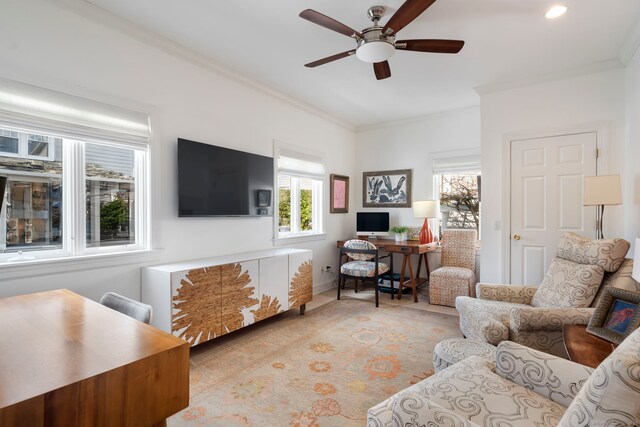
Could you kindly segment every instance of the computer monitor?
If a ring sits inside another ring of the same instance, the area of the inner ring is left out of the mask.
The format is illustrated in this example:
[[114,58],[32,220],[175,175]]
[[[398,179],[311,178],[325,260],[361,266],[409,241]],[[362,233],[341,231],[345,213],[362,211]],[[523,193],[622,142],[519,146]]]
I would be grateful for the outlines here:
[[362,236],[387,236],[389,228],[389,212],[357,212],[357,235]]

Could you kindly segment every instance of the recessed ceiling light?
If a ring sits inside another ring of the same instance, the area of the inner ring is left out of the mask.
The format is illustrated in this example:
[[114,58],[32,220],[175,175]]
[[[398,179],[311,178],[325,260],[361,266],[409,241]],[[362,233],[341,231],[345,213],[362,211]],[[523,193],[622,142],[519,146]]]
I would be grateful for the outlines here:
[[561,16],[567,11],[567,7],[562,5],[556,5],[552,7],[545,13],[545,17],[548,19],[553,19],[557,18]]

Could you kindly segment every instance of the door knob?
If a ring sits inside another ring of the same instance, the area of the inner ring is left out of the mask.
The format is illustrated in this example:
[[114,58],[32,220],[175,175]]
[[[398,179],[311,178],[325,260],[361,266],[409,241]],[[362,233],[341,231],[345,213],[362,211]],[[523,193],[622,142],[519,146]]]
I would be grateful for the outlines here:
[[513,237],[514,240],[520,240],[521,238],[521,236],[517,234],[516,233]]

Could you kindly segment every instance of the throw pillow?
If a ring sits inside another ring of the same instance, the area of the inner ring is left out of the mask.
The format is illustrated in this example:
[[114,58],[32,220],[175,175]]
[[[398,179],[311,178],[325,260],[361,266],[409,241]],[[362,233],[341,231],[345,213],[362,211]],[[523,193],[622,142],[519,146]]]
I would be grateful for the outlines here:
[[576,262],[576,263],[598,265],[608,272],[612,272],[617,270],[623,262],[624,258],[630,247],[630,243],[623,239],[618,238],[598,240],[593,240],[572,232],[565,232],[558,245],[557,253],[557,257]]
[[573,307],[577,308],[588,307],[594,299],[603,279],[604,271],[601,266],[580,264],[559,258],[554,258],[547,272],[543,281],[538,288],[532,299],[531,305],[535,307],[543,307],[566,308]]

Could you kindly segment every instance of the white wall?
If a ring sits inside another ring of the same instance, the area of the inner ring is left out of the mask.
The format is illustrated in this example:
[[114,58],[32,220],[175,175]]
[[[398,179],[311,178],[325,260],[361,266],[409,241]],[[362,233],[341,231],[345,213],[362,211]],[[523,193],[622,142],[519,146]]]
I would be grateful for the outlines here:
[[[640,167],[638,163],[640,159],[640,50],[638,50],[626,70],[626,134],[625,157],[625,173],[623,179],[623,194],[625,218],[625,236],[635,246],[634,242],[636,237],[640,237]],[[631,248],[636,251],[640,251],[640,248]]]
[[478,150],[480,146],[480,111],[478,106],[462,109],[428,116],[413,120],[388,124],[370,128],[359,129],[356,137],[357,157],[356,166],[357,208],[361,211],[377,211],[386,210],[390,212],[390,225],[422,226],[423,220],[414,218],[411,208],[362,208],[362,173],[368,171],[378,171],[402,169],[412,169],[412,201],[433,199],[432,154],[461,150]]
[[[357,194],[357,202],[355,206],[358,211],[390,211],[390,225],[422,226],[423,220],[414,218],[412,208],[362,208],[362,173],[366,171],[378,171],[402,169],[412,169],[412,201],[434,199],[433,186],[432,161],[433,155],[439,153],[471,150],[476,152],[480,147],[480,107],[471,107],[453,111],[431,115],[417,119],[381,125],[371,128],[359,129],[356,138],[357,161],[355,185]],[[429,267],[432,271],[440,265],[440,253],[429,253]],[[400,260],[397,256],[393,270],[400,271]],[[345,237],[353,237],[356,229],[351,227],[350,235]],[[414,268],[417,268],[417,256],[415,256]],[[479,267],[476,274],[480,274]]]
[[[508,199],[508,194],[503,194],[503,172],[504,138],[511,133],[564,130],[590,123],[606,124],[608,131],[608,145],[602,146],[601,157],[598,162],[598,173],[622,173],[626,184],[629,178],[625,174],[625,158],[631,157],[625,150],[625,69],[617,69],[598,73],[548,82],[494,93],[481,95],[482,156],[483,194],[481,221],[483,253],[492,255],[482,257],[481,266],[483,273],[483,281],[504,281],[503,264],[504,248],[502,242],[503,231],[495,229],[496,222],[504,223],[503,205]],[[608,207],[605,217],[606,236],[629,236],[623,224],[638,220],[638,215],[629,211],[627,198],[624,206]],[[509,230],[503,230],[507,235]]]
[[[271,218],[177,219],[176,158],[176,138],[181,137],[265,155],[273,156],[273,139],[326,152],[327,172],[355,176],[355,134],[353,130],[262,91],[206,69],[44,1],[21,0],[0,2],[0,76],[14,79],[106,102],[146,106],[151,110],[153,123],[152,160],[155,249],[159,249],[151,263],[207,257],[272,247],[273,228]],[[130,265],[8,280],[0,278],[0,296],[4,296],[65,287],[95,299],[109,289],[136,298],[140,296],[140,263]],[[329,214],[327,205],[326,214],[327,239],[292,246],[313,249],[315,262],[314,283],[320,285],[332,277],[321,277],[320,266],[337,263],[335,241],[352,229],[355,205],[349,214]],[[351,200],[355,200],[356,186],[352,186]],[[326,200],[328,204],[328,178]]]

